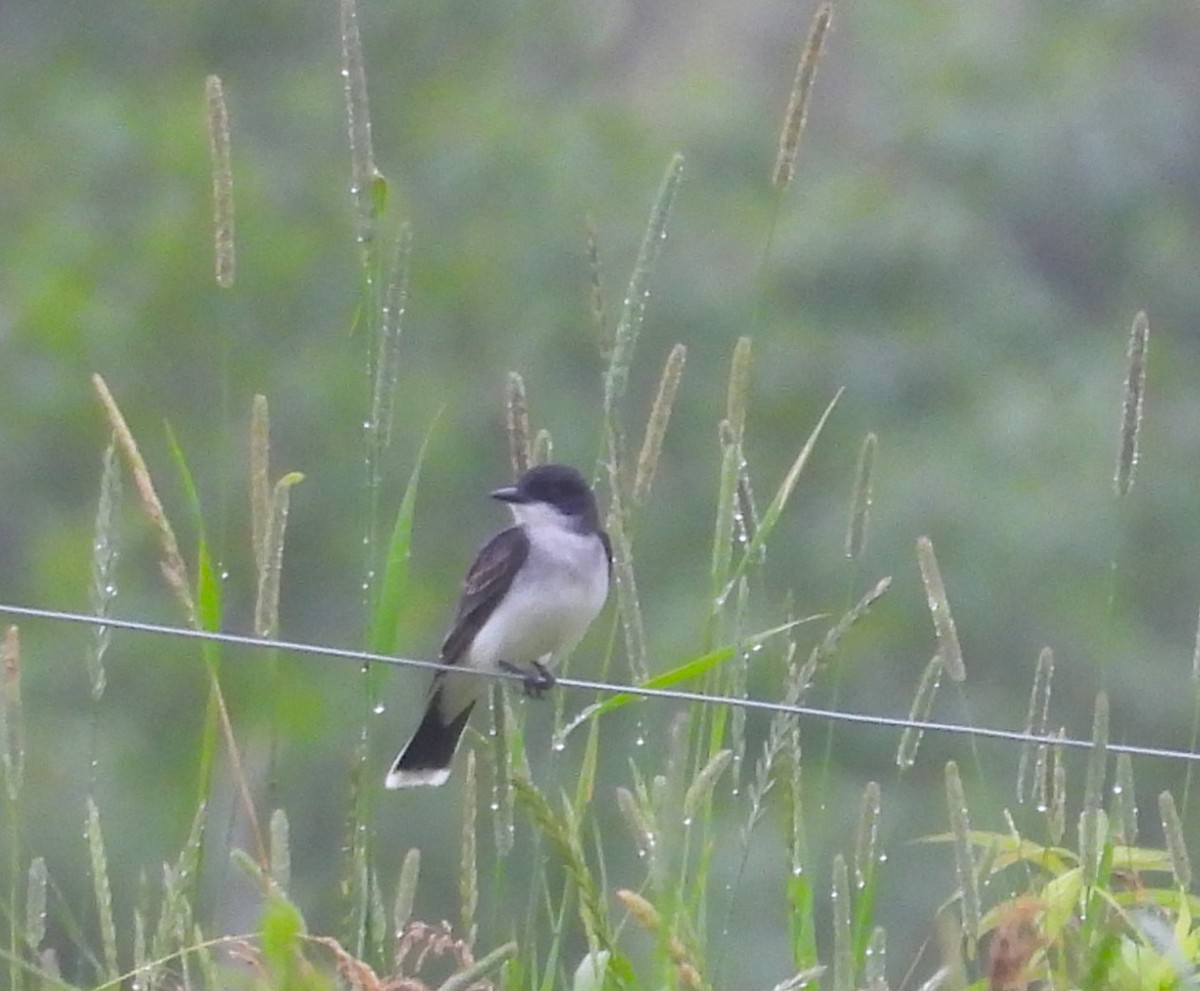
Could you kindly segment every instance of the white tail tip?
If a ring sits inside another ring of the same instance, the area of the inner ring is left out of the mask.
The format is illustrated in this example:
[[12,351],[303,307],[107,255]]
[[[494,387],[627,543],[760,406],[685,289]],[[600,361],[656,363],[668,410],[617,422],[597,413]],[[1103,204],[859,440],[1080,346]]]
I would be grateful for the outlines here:
[[449,768],[426,768],[415,770],[393,769],[387,776],[385,780],[385,788],[392,790],[410,787],[435,787],[443,785],[449,778],[450,774]]

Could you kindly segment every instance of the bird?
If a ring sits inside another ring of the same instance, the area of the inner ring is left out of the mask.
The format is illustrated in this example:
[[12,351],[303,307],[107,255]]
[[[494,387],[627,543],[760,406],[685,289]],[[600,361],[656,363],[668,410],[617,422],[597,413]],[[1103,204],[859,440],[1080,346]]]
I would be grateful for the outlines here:
[[[468,570],[450,627],[440,650],[442,665],[521,675],[526,693],[537,698],[555,683],[549,666],[577,645],[606,602],[612,577],[612,545],[602,528],[594,492],[576,468],[561,464],[542,464],[525,471],[513,485],[491,491],[491,497],[508,504],[514,523],[485,542]],[[384,782],[387,789],[442,785],[449,779],[451,762],[473,707],[484,692],[484,678],[440,669],[432,679],[422,720],[414,734],[396,758]]]

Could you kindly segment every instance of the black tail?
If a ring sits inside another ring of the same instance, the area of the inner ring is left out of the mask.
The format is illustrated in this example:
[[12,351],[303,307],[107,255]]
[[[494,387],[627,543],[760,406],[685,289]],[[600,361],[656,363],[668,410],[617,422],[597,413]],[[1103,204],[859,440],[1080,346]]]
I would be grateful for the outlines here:
[[396,759],[385,781],[385,786],[390,789],[414,786],[439,786],[449,778],[449,768],[468,719],[474,705],[474,700],[447,722],[442,707],[443,693],[440,687],[430,698],[421,723],[412,738]]

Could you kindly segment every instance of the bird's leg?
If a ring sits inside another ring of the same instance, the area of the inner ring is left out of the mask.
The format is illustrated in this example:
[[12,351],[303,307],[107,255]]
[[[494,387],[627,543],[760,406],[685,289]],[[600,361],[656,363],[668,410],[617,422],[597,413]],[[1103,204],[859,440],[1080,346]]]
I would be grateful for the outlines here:
[[527,696],[533,698],[539,698],[556,683],[556,679],[552,672],[539,660],[534,660],[528,668],[517,665],[507,661],[501,660],[498,665],[502,670],[522,676],[522,682],[524,691]]

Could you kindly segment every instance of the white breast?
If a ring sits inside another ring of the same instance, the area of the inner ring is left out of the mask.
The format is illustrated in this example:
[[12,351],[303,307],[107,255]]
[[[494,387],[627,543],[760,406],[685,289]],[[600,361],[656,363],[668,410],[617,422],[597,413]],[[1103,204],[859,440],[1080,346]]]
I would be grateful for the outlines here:
[[493,670],[502,661],[522,666],[539,659],[546,663],[574,648],[601,609],[608,594],[608,567],[603,545],[595,534],[583,535],[560,528],[535,527],[529,530],[531,544],[528,559],[499,606],[480,630],[472,644],[470,665]]

